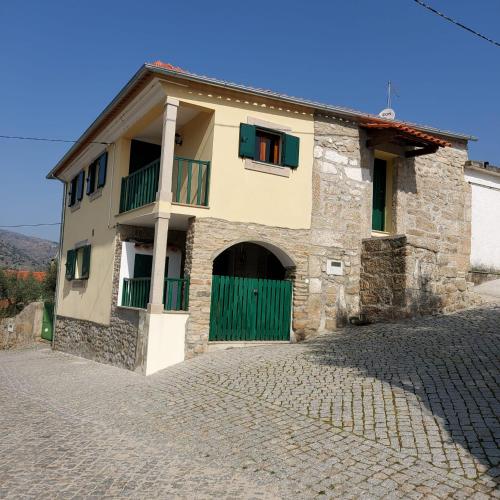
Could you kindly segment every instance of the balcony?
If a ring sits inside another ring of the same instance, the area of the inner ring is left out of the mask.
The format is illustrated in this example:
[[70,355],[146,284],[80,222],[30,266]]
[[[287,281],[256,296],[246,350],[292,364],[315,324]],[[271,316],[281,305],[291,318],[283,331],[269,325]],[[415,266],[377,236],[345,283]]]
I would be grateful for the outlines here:
[[[185,278],[165,278],[164,282],[163,303],[166,311],[188,311],[189,284],[189,279]],[[151,278],[124,278],[123,283],[122,298],[121,305],[125,307],[133,307],[146,309],[149,299],[151,282]]]
[[[210,175],[210,161],[197,160],[175,156],[174,160],[172,182],[172,202],[178,204],[204,207],[208,206]],[[158,189],[158,183],[160,167],[160,159],[158,159],[126,177],[122,178],[119,211],[123,213],[155,202]]]

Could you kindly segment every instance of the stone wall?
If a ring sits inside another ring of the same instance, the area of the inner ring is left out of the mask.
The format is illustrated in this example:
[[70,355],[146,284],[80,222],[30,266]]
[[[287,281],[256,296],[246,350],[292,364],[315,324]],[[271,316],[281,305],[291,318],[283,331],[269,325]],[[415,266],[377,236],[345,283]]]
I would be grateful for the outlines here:
[[373,322],[446,312],[451,312],[465,307],[471,303],[470,288],[465,279],[452,281],[443,273],[439,261],[438,249],[421,246],[417,239],[411,236],[398,235],[392,237],[364,239],[361,260],[360,292],[361,312],[367,320]]
[[489,281],[496,280],[500,280],[500,273],[495,273],[491,272],[491,273],[483,271],[479,271],[471,269],[467,276],[468,281],[472,282],[475,286]]
[[114,365],[132,370],[142,370],[145,353],[145,342],[142,326],[145,312],[117,306],[122,245],[122,241],[129,239],[152,241],[154,237],[154,233],[151,228],[145,228],[123,225],[118,227],[114,243],[115,247],[112,296],[112,302],[110,324],[106,325],[60,316],[56,317],[53,348],[100,362]]
[[122,310],[119,314],[113,317],[109,326],[57,315],[56,326],[56,333],[54,337],[54,349],[69,353],[99,362],[110,364],[131,370],[135,370],[138,364],[137,359],[139,312],[131,310]]
[[[359,314],[359,286],[361,241],[371,234],[371,177],[370,170],[373,156],[364,146],[366,137],[356,124],[325,116],[317,115],[315,121],[315,140],[313,174],[313,201],[310,240],[309,271],[310,282],[308,307],[309,315],[308,329],[319,332],[333,329],[346,323],[348,317]],[[326,263],[328,258],[342,261],[344,269],[343,276],[331,276],[326,274]]]
[[25,307],[20,313],[13,317],[0,319],[0,350],[16,348],[28,346],[40,339],[43,316],[43,302],[33,302]]
[[296,264],[293,279],[293,316],[292,327],[298,340],[304,339],[308,333],[308,313],[307,308],[308,286],[306,282],[308,274],[309,230],[286,229],[255,224],[246,224],[208,218],[190,219],[186,242],[186,273],[190,278],[189,310],[190,316],[188,323],[186,343],[186,358],[206,351],[208,346],[213,259],[222,251],[237,243],[245,241],[270,244],[284,251]]

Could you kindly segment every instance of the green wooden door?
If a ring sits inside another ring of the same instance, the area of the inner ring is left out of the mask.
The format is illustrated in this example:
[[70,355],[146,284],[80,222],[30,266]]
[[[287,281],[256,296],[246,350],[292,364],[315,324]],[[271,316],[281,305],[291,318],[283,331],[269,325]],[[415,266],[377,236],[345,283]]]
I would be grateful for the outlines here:
[[44,307],[42,323],[42,328],[41,337],[46,340],[51,341],[53,337],[53,326],[54,308],[54,304],[51,302],[45,302]]
[[373,181],[373,197],[372,220],[372,230],[385,231],[386,194],[387,161],[376,158],[374,162]]
[[289,340],[292,290],[291,281],[245,278],[214,275],[212,281],[212,291],[209,340],[216,341],[251,341],[274,340]]

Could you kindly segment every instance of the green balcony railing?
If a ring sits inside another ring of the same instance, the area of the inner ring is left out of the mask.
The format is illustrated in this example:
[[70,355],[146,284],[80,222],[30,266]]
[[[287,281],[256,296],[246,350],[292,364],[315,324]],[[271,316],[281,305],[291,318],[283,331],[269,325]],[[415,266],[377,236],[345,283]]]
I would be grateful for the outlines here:
[[210,175],[210,161],[194,160],[177,156],[174,158],[173,177],[172,182],[173,202],[187,205],[208,206]]
[[120,213],[128,211],[154,202],[156,198],[156,194],[158,189],[158,185],[160,162],[159,158],[139,170],[122,179],[121,185],[120,208]]
[[122,306],[142,308],[145,309],[149,300],[151,278],[124,278],[122,292]]
[[[189,278],[165,278],[163,300],[165,310],[172,311],[187,311],[189,298]],[[151,278],[124,278],[122,294],[122,306],[146,309],[149,299],[151,282]]]
[[[172,201],[181,204],[197,206],[208,206],[210,177],[210,161],[194,160],[176,156],[174,160],[172,182]],[[120,207],[120,213],[128,211],[154,202],[156,198],[160,167],[160,159],[157,159],[139,170],[122,179],[121,184]]]
[[189,278],[181,278],[177,279],[173,278],[165,278],[163,301],[165,310],[170,311],[187,311],[189,304]]

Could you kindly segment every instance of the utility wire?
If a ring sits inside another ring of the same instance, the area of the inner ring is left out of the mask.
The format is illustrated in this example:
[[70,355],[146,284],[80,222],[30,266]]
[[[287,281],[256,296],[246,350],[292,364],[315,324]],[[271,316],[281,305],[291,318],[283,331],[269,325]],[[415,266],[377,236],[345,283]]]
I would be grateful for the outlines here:
[[0,225],[0,228],[10,228],[27,227],[31,227],[48,226],[52,226],[59,225],[62,223],[58,222],[56,223],[48,223],[30,224],[10,225]]
[[0,139],[14,139],[21,140],[42,141],[51,142],[74,143],[78,143],[85,142],[89,144],[109,145],[109,143],[97,141],[84,141],[74,140],[56,139],[50,138],[28,137],[20,136],[0,135]]
[[412,0],[426,9],[435,14],[454,24],[467,31],[479,37],[496,46],[500,47],[500,43],[476,31],[453,19],[432,7],[421,0]]

